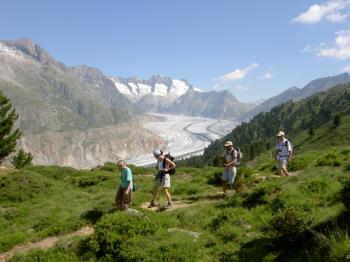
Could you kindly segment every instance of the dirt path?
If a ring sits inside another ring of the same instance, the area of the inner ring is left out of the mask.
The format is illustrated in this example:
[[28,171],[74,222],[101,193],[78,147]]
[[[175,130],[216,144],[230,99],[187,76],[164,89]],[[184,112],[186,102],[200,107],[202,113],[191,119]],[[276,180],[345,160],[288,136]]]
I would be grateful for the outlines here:
[[21,244],[14,247],[10,250],[2,254],[0,254],[0,262],[4,262],[8,260],[14,256],[14,255],[27,252],[33,249],[48,249],[54,246],[59,240],[63,240],[68,239],[72,237],[79,236],[88,236],[94,233],[94,228],[90,226],[86,226],[72,233],[64,235],[58,236],[49,237],[42,240],[38,242],[33,243]]
[[[191,199],[185,200],[187,199],[171,201],[173,206],[171,209],[166,209],[165,206],[161,206],[149,208],[148,206],[150,202],[146,202],[142,203],[140,207],[144,209],[156,212],[167,212],[182,208],[184,208],[200,204],[207,203],[212,203],[224,200],[222,196],[223,192],[218,192],[216,193],[204,196],[197,196],[199,197],[195,199]],[[232,194],[229,191],[228,195]]]

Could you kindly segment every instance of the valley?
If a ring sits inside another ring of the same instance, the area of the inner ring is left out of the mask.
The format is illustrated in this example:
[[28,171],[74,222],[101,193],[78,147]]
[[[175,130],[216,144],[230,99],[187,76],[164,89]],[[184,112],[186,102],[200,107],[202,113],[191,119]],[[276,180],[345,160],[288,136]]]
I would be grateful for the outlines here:
[[[165,149],[164,147],[165,152],[170,152],[176,159],[180,159],[195,155],[199,155],[203,153],[204,149],[213,141],[229,133],[233,128],[239,124],[239,122],[227,120],[220,120],[209,118],[185,116],[181,115],[159,114],[149,114],[155,117],[154,120],[143,124],[143,127],[163,139],[167,145]],[[154,159],[150,150],[149,153],[136,156],[128,159],[127,162],[140,166],[146,166],[154,163]]]

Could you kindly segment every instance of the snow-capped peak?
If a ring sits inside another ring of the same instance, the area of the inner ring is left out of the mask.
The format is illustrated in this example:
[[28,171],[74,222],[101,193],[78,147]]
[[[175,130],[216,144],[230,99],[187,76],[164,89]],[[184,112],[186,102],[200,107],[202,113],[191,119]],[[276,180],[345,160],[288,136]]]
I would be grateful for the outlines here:
[[144,97],[149,95],[153,96],[166,98],[166,100],[170,102],[175,101],[179,97],[186,93],[191,88],[196,91],[200,91],[198,88],[194,89],[186,80],[179,80],[157,75],[158,76],[154,76],[147,80],[143,80],[135,77],[125,79],[121,78],[117,78],[111,77],[111,79],[114,83],[119,92],[125,95],[130,99],[134,101],[139,101]]
[[7,43],[0,41],[0,54],[2,54],[10,56],[16,58],[23,58],[23,54],[14,48],[11,47],[5,44]]

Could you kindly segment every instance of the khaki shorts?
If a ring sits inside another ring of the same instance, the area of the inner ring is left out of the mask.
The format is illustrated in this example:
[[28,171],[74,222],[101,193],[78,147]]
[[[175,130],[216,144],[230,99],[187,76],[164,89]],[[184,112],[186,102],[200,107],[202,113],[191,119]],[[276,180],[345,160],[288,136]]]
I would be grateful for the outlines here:
[[131,207],[132,199],[132,190],[129,191],[129,194],[125,195],[124,193],[126,190],[127,189],[120,186],[116,194],[115,201],[119,209],[126,209]]
[[279,169],[283,169],[281,168],[286,169],[287,167],[288,161],[285,159],[281,160],[278,160],[277,163],[277,168]]
[[228,168],[225,168],[223,173],[222,178],[223,181],[227,181],[231,184],[233,184],[235,180],[235,178],[237,171],[236,167],[232,167]]
[[154,188],[160,188],[158,187],[166,188],[170,188],[171,185],[170,180],[170,175],[168,174],[166,174],[162,176],[157,175],[154,181]]

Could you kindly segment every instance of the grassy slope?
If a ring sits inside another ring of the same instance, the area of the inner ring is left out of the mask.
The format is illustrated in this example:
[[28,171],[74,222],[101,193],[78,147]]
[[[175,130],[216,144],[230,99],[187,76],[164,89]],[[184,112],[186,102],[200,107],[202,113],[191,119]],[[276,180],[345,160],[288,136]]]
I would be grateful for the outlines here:
[[[181,168],[173,178],[173,196],[175,200],[194,198],[201,199],[197,205],[164,213],[146,212],[147,216],[158,225],[155,237],[158,244],[154,244],[152,239],[145,237],[130,239],[130,245],[136,247],[132,251],[125,246],[123,250],[129,258],[136,254],[151,260],[155,250],[168,256],[181,260],[180,254],[189,254],[182,245],[180,253],[176,251],[181,243],[187,243],[186,236],[166,233],[168,228],[176,227],[202,233],[200,240],[190,246],[198,254],[191,259],[208,261],[231,260],[244,260],[248,261],[261,260],[272,261],[278,259],[302,260],[305,255],[304,247],[294,250],[292,255],[285,247],[271,248],[274,239],[271,227],[271,220],[280,209],[292,206],[300,208],[309,214],[312,218],[311,228],[315,228],[319,225],[343,213],[344,207],[338,196],[344,180],[348,179],[348,171],[344,171],[350,158],[350,154],[345,149],[350,150],[350,146],[340,146],[333,149],[341,158],[341,167],[325,166],[318,166],[327,151],[304,151],[297,154],[296,159],[313,159],[302,166],[298,177],[274,178],[270,165],[266,166],[268,154],[256,159],[252,170],[241,168],[244,172],[238,181],[244,185],[238,193],[224,201],[205,202],[199,197],[220,191],[214,184],[222,169],[210,167],[202,169],[190,168]],[[113,200],[118,178],[115,171],[100,170],[90,171],[76,171],[70,168],[52,167],[32,167],[17,171],[2,171],[0,183],[1,188],[0,247],[3,252],[18,243],[42,238],[75,230],[85,224],[92,224],[99,220],[101,215],[115,214]],[[76,239],[72,245],[61,244],[48,251],[34,251],[26,256],[17,256],[12,260],[17,261],[44,259],[52,261],[67,258],[67,261],[76,260],[87,260],[86,254],[81,254],[80,240]],[[142,202],[149,200],[153,170],[134,168],[135,179],[139,187],[134,200],[136,209]],[[140,243],[144,248],[143,253],[135,249]],[[263,183],[256,175],[257,173],[267,179]],[[87,258],[95,260],[91,253]],[[169,244],[172,248],[168,249],[163,246]],[[168,253],[173,249],[176,254]],[[166,202],[161,195],[161,202]],[[13,179],[17,183],[10,183]]]
[[[194,261],[299,261],[311,260],[339,261],[350,255],[350,241],[348,235],[349,215],[340,197],[341,190],[349,180],[350,168],[350,117],[344,113],[342,117],[342,124],[335,129],[330,122],[315,127],[314,136],[309,136],[307,130],[300,130],[291,137],[295,148],[295,156],[289,168],[298,175],[294,177],[275,178],[273,168],[272,151],[267,151],[249,163],[249,168],[241,167],[237,182],[237,193],[224,201],[208,202],[203,196],[220,191],[219,183],[221,168],[207,167],[202,169],[192,168],[180,168],[172,181],[172,192],[174,200],[191,199],[199,199],[196,205],[164,213],[154,213],[146,211],[145,221],[153,221],[157,226],[152,236],[123,235],[128,245],[118,247],[122,258],[151,261],[158,261],[167,257],[177,261],[186,261],[190,258]],[[84,224],[96,224],[99,229],[107,221],[122,221],[122,215],[114,210],[113,203],[118,177],[112,166],[107,166],[106,170],[78,171],[69,168],[53,167],[32,167],[17,171],[1,171],[0,178],[0,251],[8,250],[17,243],[40,239],[46,236],[60,234],[77,229]],[[72,245],[61,244],[48,251],[34,251],[26,256],[16,256],[13,261],[36,261],[40,259],[52,261],[95,260],[93,241],[99,235],[95,235],[85,248],[86,241],[74,240]],[[141,203],[150,199],[153,169],[133,168],[139,189],[135,194],[134,205],[138,210]],[[200,241],[194,242],[182,234],[170,234],[166,229],[176,227],[201,232]],[[286,243],[288,237],[295,240]],[[282,235],[285,230],[291,234]],[[161,202],[166,202],[161,194]],[[107,261],[109,256],[103,256]],[[281,217],[283,222],[279,225]]]

